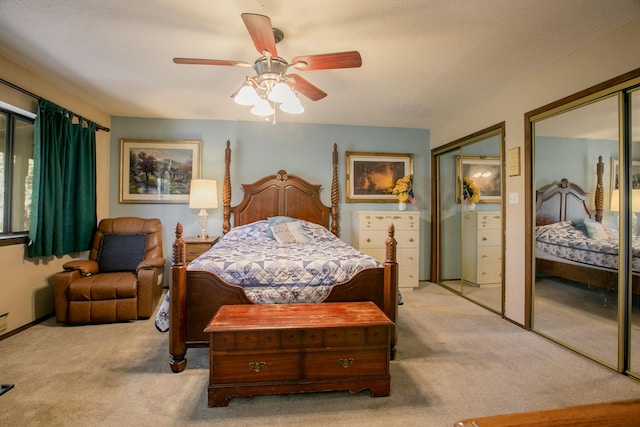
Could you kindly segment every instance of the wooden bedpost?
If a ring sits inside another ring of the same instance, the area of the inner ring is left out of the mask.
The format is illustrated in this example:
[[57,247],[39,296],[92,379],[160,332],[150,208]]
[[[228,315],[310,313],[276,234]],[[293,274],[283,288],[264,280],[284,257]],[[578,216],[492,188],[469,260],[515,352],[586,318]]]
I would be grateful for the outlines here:
[[182,372],[186,366],[186,321],[184,317],[186,312],[186,248],[184,240],[182,238],[183,228],[181,223],[177,223],[175,234],[176,238],[173,244],[173,259],[171,269],[169,313],[169,340],[170,368],[175,373]]
[[[395,232],[394,224],[390,224],[388,228],[388,236],[385,242],[384,282],[389,286],[385,286],[384,307],[384,311],[393,323],[397,323],[398,303],[398,267],[396,259],[396,248],[397,242],[394,236]],[[397,339],[396,328],[391,328],[391,351],[390,355],[393,360],[395,357]]]
[[225,234],[229,231],[231,227],[230,222],[230,210],[231,194],[230,167],[231,157],[230,142],[231,141],[227,140],[225,152],[225,167],[222,196],[223,200],[223,234]]
[[331,231],[334,235],[339,236],[338,206],[339,202],[339,189],[337,172],[338,170],[338,157],[337,144],[334,143],[332,158],[333,170],[331,192]]
[[595,191],[595,219],[597,222],[601,222],[603,217],[604,198],[602,178],[604,170],[604,164],[602,160],[602,156],[599,156],[597,166],[597,183]]

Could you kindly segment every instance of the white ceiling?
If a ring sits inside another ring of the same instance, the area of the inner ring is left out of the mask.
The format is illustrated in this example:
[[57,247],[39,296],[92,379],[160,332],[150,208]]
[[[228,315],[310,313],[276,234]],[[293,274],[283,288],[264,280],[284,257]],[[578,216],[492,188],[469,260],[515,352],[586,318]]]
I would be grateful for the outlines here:
[[291,0],[1,0],[0,5],[0,54],[114,116],[240,120],[258,120],[246,108],[235,104],[229,96],[242,84],[247,68],[173,64],[172,57],[192,57],[253,62],[259,56],[239,15],[245,11],[269,16],[274,26],[282,30],[286,37],[278,45],[278,55],[289,61],[299,55],[358,50],[364,59],[362,68],[300,72],[302,76],[329,94],[317,103],[302,97],[305,113],[297,116],[280,113],[277,121],[415,128],[429,128],[464,109],[497,94],[517,82],[640,16],[639,0]]

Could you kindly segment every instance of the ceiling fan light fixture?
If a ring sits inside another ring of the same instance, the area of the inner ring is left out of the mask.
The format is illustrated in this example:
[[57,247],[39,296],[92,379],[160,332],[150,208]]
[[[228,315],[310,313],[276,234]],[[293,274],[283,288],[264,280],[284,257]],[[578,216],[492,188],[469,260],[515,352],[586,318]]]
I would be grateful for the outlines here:
[[275,84],[271,90],[268,95],[268,99],[274,102],[281,103],[285,102],[293,96],[293,93],[289,85],[283,81],[279,81],[279,82]]
[[291,114],[300,114],[304,112],[304,109],[299,99],[292,93],[292,97],[285,102],[280,105],[280,109],[284,112]]
[[253,106],[260,101],[260,97],[252,86],[246,84],[241,87],[238,93],[234,98],[234,100],[237,104],[245,106]]
[[273,115],[275,111],[271,106],[267,100],[262,97],[253,107],[250,111],[253,114],[257,116],[264,117]]

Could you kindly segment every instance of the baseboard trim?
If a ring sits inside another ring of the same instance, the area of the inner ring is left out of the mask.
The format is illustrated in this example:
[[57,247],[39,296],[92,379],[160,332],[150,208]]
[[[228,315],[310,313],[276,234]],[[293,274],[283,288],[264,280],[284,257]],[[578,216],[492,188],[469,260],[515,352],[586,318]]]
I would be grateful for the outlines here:
[[20,327],[6,333],[0,336],[0,342],[18,333],[23,331],[52,317],[55,316],[55,313],[50,313]]

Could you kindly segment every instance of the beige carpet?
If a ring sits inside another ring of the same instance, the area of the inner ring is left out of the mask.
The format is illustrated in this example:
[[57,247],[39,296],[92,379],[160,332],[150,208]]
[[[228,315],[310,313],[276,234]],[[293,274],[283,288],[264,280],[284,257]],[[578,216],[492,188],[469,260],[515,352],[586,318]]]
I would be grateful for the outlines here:
[[120,324],[71,327],[57,325],[52,319],[0,342],[0,383],[14,383],[16,387],[0,397],[0,426],[179,426],[183,425],[340,426],[451,426],[455,420],[468,417],[626,399],[640,397],[640,384],[557,345],[534,333],[525,331],[490,312],[433,284],[425,284],[414,292],[404,294],[405,303],[399,310],[399,354],[391,367],[392,395],[385,398],[372,398],[367,391],[352,395],[348,391],[294,395],[260,396],[250,400],[232,399],[228,408],[207,408],[206,395],[208,378],[207,349],[189,349],[187,370],[180,374],[172,374],[168,367],[168,335],[156,332],[152,320]]

